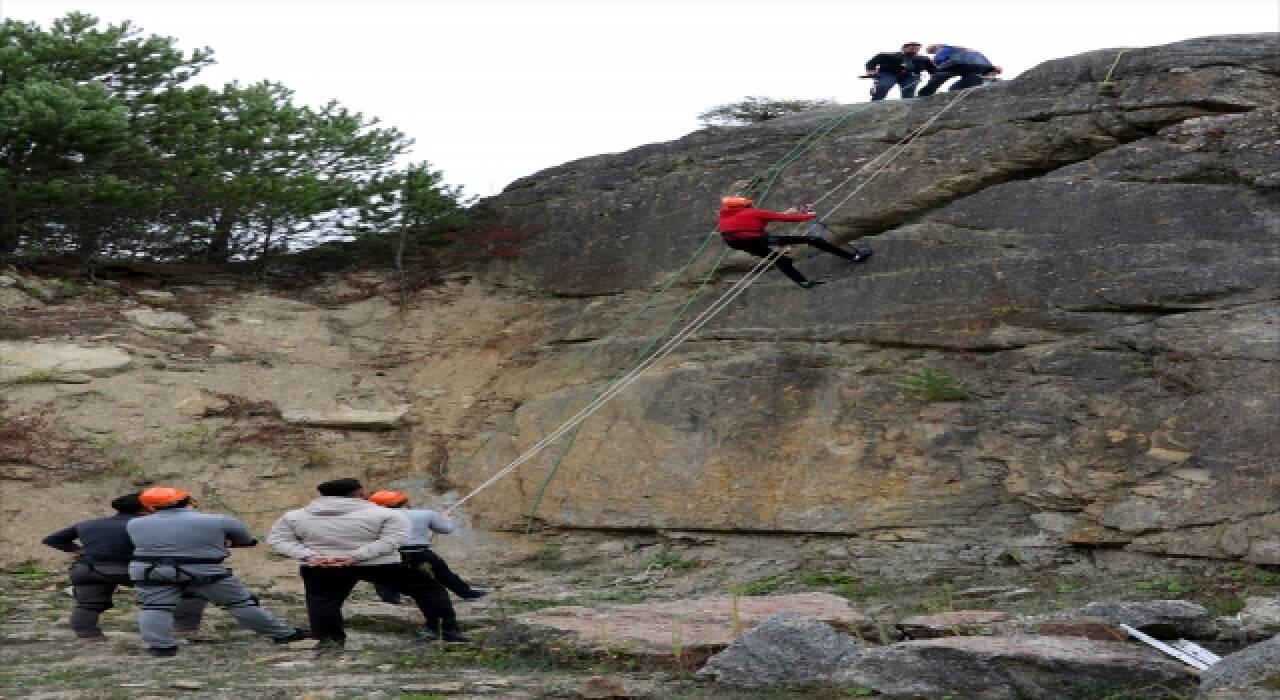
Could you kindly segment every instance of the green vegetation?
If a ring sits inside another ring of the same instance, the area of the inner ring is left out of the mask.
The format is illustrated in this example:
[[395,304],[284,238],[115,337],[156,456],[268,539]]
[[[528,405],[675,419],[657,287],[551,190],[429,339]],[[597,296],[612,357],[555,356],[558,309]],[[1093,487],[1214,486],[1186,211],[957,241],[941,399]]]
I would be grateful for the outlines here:
[[699,114],[697,118],[705,126],[737,126],[761,122],[792,114],[837,104],[829,99],[792,99],[788,100],[757,96],[748,96],[736,102],[717,105]]
[[683,559],[679,554],[673,553],[662,553],[651,556],[646,562],[646,568],[657,568],[681,570],[694,566],[695,562]]
[[768,576],[750,581],[740,587],[740,594],[748,596],[759,596],[769,594],[781,588],[791,582],[791,578],[783,573],[778,575]]
[[49,572],[39,564],[30,563],[21,565],[9,570],[8,573],[16,578],[29,581],[38,580],[42,580],[48,576]]
[[59,377],[55,372],[46,370],[37,370],[16,379],[15,383],[29,384],[30,383],[49,383],[58,381]]
[[968,392],[958,384],[956,379],[945,371],[926,367],[906,378],[899,385],[908,396],[920,400],[930,402],[960,401],[968,398]]

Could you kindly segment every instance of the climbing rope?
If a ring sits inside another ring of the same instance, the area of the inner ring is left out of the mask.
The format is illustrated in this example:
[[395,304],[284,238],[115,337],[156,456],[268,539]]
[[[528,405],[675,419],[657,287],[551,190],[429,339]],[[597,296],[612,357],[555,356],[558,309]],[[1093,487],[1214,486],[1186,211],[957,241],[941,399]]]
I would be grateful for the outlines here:
[[[457,502],[452,507],[460,506],[535,456],[561,436],[576,428],[602,406],[627,388],[647,370],[670,354],[687,338],[701,328],[739,296],[775,263],[780,254],[775,251],[760,262],[683,329],[667,341],[663,346],[602,392],[585,407]],[[866,180],[825,215],[830,216],[872,181],[901,155],[912,142],[944,114],[968,96],[963,94],[950,102],[937,114],[907,136],[888,150],[893,151]],[[878,157],[861,170],[876,162]]]

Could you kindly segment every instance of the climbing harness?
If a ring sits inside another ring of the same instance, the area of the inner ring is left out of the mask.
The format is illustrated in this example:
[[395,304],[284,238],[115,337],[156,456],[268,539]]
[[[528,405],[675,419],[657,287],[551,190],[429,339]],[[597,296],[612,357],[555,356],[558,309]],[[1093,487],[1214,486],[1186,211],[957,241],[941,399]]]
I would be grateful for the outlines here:
[[[780,254],[775,250],[767,257],[762,259],[745,275],[662,346],[601,392],[581,410],[451,506],[457,508],[535,456],[559,438],[576,429],[598,409],[627,388],[646,371],[670,354],[688,337],[699,330],[715,316],[735,300],[776,262]],[[864,188],[900,156],[913,141],[948,111],[967,97],[969,91],[964,91],[926,122],[815,201],[815,205],[831,196],[855,177],[873,166],[877,166],[872,175],[827,212],[828,216],[841,207]],[[775,166],[748,184],[748,190],[768,175],[770,188],[782,171]],[[830,129],[820,129],[824,136]],[[847,115],[838,121],[842,122],[851,115]]]

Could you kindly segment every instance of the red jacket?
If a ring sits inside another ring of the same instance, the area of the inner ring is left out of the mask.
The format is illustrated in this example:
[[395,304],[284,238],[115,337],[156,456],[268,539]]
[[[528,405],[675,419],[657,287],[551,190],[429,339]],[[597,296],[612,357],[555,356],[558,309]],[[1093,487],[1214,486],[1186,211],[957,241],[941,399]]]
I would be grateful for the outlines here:
[[724,241],[740,241],[766,238],[765,226],[771,221],[782,221],[801,222],[815,218],[816,213],[785,213],[753,208],[730,208],[719,211],[718,227]]

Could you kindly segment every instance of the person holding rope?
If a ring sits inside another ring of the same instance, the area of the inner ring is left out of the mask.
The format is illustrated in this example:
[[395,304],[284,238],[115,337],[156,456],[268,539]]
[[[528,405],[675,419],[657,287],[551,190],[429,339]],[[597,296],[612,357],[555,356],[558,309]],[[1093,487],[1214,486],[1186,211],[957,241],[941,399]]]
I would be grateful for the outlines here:
[[[486,596],[489,592],[471,586],[449,568],[445,561],[429,547],[431,533],[450,534],[455,530],[447,510],[443,513],[428,509],[409,509],[409,496],[402,491],[384,490],[371,494],[368,500],[382,507],[395,509],[409,519],[413,529],[407,542],[399,548],[402,564],[420,570],[425,565],[435,580],[463,600],[474,600]],[[381,584],[374,585],[380,599],[387,603],[398,604],[402,601],[400,592]]]
[[[752,208],[753,200],[739,196],[722,197],[718,221],[718,227],[723,240],[729,247],[764,259],[775,253],[770,246],[796,244],[805,244],[856,263],[865,262],[873,252],[868,249],[847,250],[816,236],[793,236],[769,234],[765,229],[768,223],[774,221],[797,222],[809,221],[817,216],[814,212],[781,212]],[[788,255],[778,254],[775,264],[780,271],[802,288],[809,289],[822,282],[807,280],[795,267]]]
[[948,91],[958,91],[982,85],[988,76],[999,74],[1002,70],[995,66],[979,51],[965,47],[940,44],[931,44],[924,50],[933,56],[932,61],[937,67],[924,87],[918,93],[920,97],[933,95],[942,85],[953,78],[960,77],[958,81],[950,87]]
[[[112,597],[119,586],[132,586],[128,569],[135,547],[125,528],[130,520],[154,513],[153,509],[142,504],[138,491],[113,499],[109,505],[117,511],[115,515],[83,521],[49,535],[42,540],[42,544],[77,555],[68,571],[76,604],[68,622],[79,642],[103,642],[107,639],[99,625],[100,614],[113,607]],[[178,636],[195,635],[201,623],[207,601],[191,592],[183,592],[173,611],[174,631]]]
[[885,99],[894,85],[898,85],[902,99],[908,99],[914,96],[922,72],[934,73],[935,66],[932,60],[926,56],[919,55],[922,44],[918,42],[903,43],[900,52],[888,53],[878,53],[865,64],[866,76],[875,80],[871,92],[871,101],[879,101]]
[[241,625],[281,645],[308,638],[309,631],[285,623],[260,607],[257,599],[222,563],[228,555],[227,547],[252,547],[258,542],[246,525],[231,516],[198,513],[192,494],[177,488],[158,486],[141,491],[139,501],[155,511],[153,515],[128,521],[127,531],[135,547],[129,566],[129,574],[138,593],[142,608],[138,617],[141,636],[152,656],[175,657],[177,649],[173,634],[174,611],[183,593],[189,591],[221,606]]

